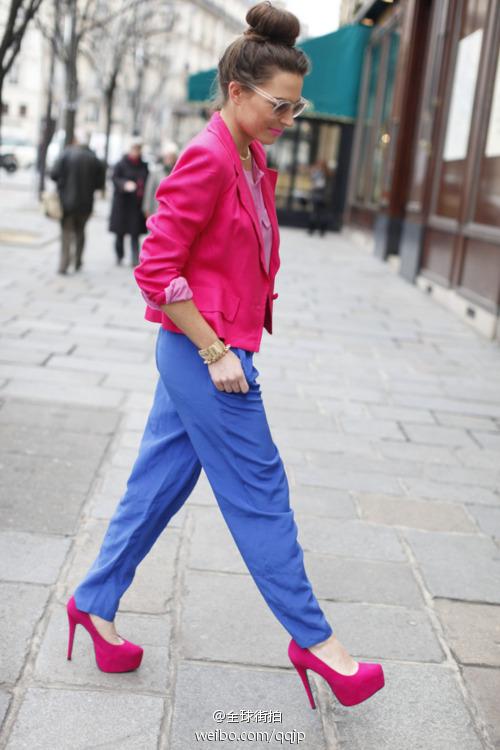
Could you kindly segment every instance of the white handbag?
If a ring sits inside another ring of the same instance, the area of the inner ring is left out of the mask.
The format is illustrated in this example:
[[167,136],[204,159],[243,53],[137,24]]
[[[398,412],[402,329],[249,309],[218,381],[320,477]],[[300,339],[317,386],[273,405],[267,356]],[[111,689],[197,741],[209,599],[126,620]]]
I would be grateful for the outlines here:
[[57,220],[61,220],[63,215],[62,207],[59,195],[56,190],[47,190],[42,193],[41,200],[44,212],[45,215],[49,218]]

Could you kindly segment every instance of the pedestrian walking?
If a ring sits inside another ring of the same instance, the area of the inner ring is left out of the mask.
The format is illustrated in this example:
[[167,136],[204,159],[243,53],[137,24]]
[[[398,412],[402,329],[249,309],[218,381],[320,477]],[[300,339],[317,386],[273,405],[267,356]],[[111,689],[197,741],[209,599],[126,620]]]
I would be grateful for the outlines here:
[[[85,240],[85,226],[92,212],[95,190],[104,189],[105,179],[105,166],[89,147],[90,134],[83,131],[76,131],[71,144],[65,148],[50,172],[50,176],[56,183],[62,209],[61,226],[61,246],[58,273],[65,275],[72,261],[76,272],[82,268]],[[75,252],[71,253],[74,245]]]
[[158,210],[158,205],[155,196],[161,181],[170,174],[178,156],[178,147],[174,142],[169,142],[163,145],[160,162],[149,172],[146,182],[142,206],[146,219]]
[[328,168],[325,160],[318,160],[312,165],[310,170],[311,188],[311,211],[309,216],[308,229],[308,234],[313,234],[317,228],[323,237],[327,228],[326,202],[327,180]]
[[118,636],[113,622],[121,597],[133,580],[136,567],[189,496],[203,468],[232,535],[254,581],[274,615],[291,636],[288,653],[304,684],[312,707],[316,706],[308,683],[307,669],[322,675],[344,706],[362,702],[384,685],[383,669],[379,664],[354,661],[338,641],[315,596],[306,573],[283,462],[270,433],[253,358],[259,350],[264,327],[271,334],[275,277],[279,267],[279,235],[274,198],[277,173],[267,167],[264,145],[271,145],[307,106],[300,93],[310,61],[294,44],[301,28],[295,15],[261,1],[247,12],[248,29],[227,48],[218,64],[220,100],[206,127],[186,145],[168,179],[162,181],[158,191],[159,210],[148,221],[149,235],[145,238],[135,278],[146,301],[146,319],[160,324],[155,353],[159,377],[137,458],[122,497],[106,531],[99,555],[67,604],[70,627],[69,657],[76,623],[82,624],[92,637],[99,666],[106,671],[128,671],[139,667],[144,649]]
[[137,266],[139,254],[139,237],[146,233],[145,217],[142,208],[145,184],[148,176],[148,165],[142,158],[142,139],[134,136],[130,141],[128,152],[114,167],[112,178],[114,188],[109,227],[110,231],[115,234],[115,249],[117,265],[121,265],[124,258],[124,239],[126,235],[130,235],[131,251],[131,266]]

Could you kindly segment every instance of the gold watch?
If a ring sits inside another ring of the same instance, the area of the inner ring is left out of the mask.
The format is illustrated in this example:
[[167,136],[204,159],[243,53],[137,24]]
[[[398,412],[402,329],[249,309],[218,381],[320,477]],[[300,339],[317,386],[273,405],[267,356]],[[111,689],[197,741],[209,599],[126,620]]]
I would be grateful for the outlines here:
[[223,356],[230,349],[230,345],[225,345],[219,338],[212,344],[206,348],[198,350],[199,355],[203,358],[205,364],[211,364],[215,362]]

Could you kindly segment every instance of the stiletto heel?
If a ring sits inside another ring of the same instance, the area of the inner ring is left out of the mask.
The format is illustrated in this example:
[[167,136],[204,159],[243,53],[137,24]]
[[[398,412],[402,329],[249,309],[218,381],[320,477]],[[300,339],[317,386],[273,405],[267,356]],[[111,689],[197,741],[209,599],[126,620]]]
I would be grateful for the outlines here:
[[67,603],[67,611],[69,626],[68,659],[71,659],[76,624],[80,624],[87,630],[93,641],[96,663],[101,671],[108,672],[125,672],[132,671],[138,668],[141,662],[143,654],[143,648],[125,639],[123,644],[113,644],[105,640],[96,629],[88,613],[77,609],[73,595]]
[[312,692],[307,674],[307,672],[305,668],[294,665],[298,673],[301,678],[310,702],[312,709],[316,709],[316,707]]
[[67,659],[71,661],[74,637],[76,626],[76,621],[73,620],[68,611],[69,631],[69,637],[68,644]]
[[366,700],[372,695],[383,687],[385,683],[384,673],[381,665],[376,663],[359,662],[357,671],[351,675],[343,675],[330,667],[306,648],[301,648],[292,638],[288,648],[288,654],[291,661],[301,678],[313,709],[315,706],[306,670],[310,669],[325,679],[334,694],[341,704],[348,706],[356,705]]

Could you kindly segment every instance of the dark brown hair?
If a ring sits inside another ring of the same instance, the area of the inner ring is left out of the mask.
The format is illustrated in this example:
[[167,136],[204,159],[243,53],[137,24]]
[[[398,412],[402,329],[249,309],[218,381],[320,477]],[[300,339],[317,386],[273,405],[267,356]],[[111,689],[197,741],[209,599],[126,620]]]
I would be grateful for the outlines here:
[[228,46],[218,64],[218,73],[216,81],[218,88],[218,95],[213,107],[219,110],[228,99],[228,84],[232,79],[244,85],[246,83],[261,84],[272,77],[277,71],[285,71],[304,76],[310,71],[310,61],[306,54],[295,46],[295,41],[300,33],[300,24],[298,18],[291,12],[274,7],[270,1],[266,0],[251,7],[246,15],[247,29]]

